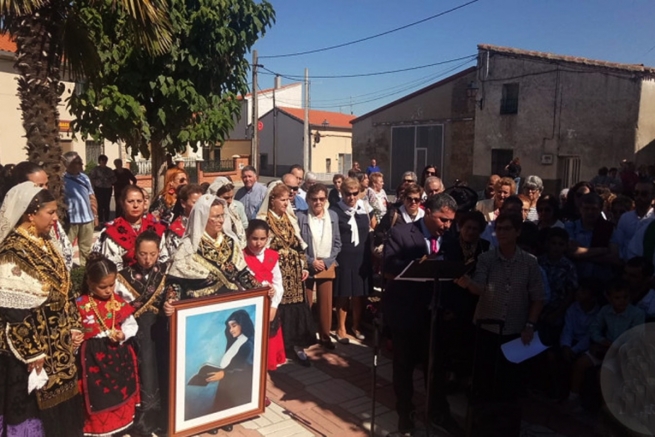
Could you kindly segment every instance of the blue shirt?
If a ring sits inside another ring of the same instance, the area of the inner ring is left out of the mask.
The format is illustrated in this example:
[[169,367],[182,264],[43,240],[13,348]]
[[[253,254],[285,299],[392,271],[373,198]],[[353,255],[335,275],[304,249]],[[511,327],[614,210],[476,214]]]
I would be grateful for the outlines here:
[[[612,275],[612,270],[604,265],[590,261],[576,260],[575,262],[579,278],[583,278],[594,277],[603,280],[610,280]],[[571,240],[575,241],[580,247],[591,248],[591,244],[593,235],[593,230],[588,230],[583,227],[581,220],[576,220],[565,223],[565,229],[568,233]]]
[[381,170],[380,167],[376,165],[377,166],[371,166],[367,167],[366,172],[366,174],[370,176],[370,174],[376,172],[380,172],[381,174]]
[[645,312],[633,305],[629,304],[624,312],[616,314],[611,304],[604,305],[591,323],[590,328],[590,336],[592,341],[599,343],[606,339],[612,342],[616,340],[622,334],[633,327],[645,323]]
[[240,188],[235,195],[235,199],[240,201],[244,206],[246,215],[249,220],[255,219],[258,211],[263,202],[267,192],[267,188],[263,184],[256,182],[249,191],[245,186]]
[[600,308],[596,305],[589,313],[585,312],[579,302],[575,301],[566,311],[564,326],[560,339],[560,345],[570,347],[574,353],[578,354],[588,351],[590,344],[590,334],[589,330],[591,323],[595,318]]
[[306,211],[309,209],[308,205],[304,199],[298,195],[296,194],[297,195],[293,197],[292,206],[294,211]]
[[90,196],[94,194],[91,182],[87,175],[83,173],[76,175],[65,173],[64,178],[64,187],[69,219],[71,224],[84,224],[94,221],[94,215],[91,206]]

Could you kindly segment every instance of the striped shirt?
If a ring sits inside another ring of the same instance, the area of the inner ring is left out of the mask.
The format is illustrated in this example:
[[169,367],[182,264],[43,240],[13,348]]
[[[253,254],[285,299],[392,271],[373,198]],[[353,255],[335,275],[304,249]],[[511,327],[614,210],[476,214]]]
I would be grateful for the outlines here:
[[[496,319],[503,320],[505,324],[503,331],[504,335],[518,334],[523,330],[528,319],[530,303],[544,300],[544,287],[541,274],[536,257],[524,251],[517,247],[514,256],[508,260],[501,254],[498,248],[484,253],[479,256],[473,281],[484,287],[475,311],[474,320],[485,319]],[[484,326],[484,328],[498,334],[498,326]]]

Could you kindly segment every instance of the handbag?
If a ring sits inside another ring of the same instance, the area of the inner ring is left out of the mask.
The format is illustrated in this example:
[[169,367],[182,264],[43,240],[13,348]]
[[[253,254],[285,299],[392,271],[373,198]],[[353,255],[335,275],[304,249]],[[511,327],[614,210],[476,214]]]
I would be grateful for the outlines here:
[[322,271],[315,274],[314,277],[316,279],[335,279],[336,277],[336,264],[334,263],[327,269]]

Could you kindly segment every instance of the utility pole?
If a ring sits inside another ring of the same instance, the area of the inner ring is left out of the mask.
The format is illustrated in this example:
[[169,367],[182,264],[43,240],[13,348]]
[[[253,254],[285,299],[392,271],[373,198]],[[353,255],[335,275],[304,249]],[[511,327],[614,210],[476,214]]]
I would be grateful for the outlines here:
[[252,110],[252,120],[251,125],[253,130],[251,148],[251,164],[259,171],[259,147],[258,122],[259,124],[258,115],[258,98],[257,87],[258,89],[257,80],[258,56],[257,50],[253,50],[252,73],[252,87],[251,98],[253,99]]
[[310,161],[309,157],[310,147],[309,122],[309,75],[308,68],[305,68],[305,83],[304,108],[305,110],[304,115],[303,156],[303,167],[306,172],[310,171]]
[[276,93],[278,85],[278,76],[276,76],[274,84],[273,95],[273,168],[273,176],[277,178],[277,116]]

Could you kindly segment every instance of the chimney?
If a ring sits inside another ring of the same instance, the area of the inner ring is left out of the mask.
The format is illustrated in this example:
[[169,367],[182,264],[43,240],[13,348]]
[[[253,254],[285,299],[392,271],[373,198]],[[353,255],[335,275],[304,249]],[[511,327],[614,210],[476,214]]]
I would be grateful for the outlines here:
[[275,76],[274,81],[274,89],[280,89],[282,86],[282,78],[279,76]]

